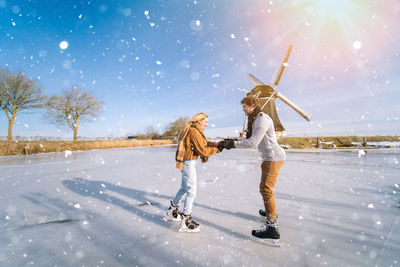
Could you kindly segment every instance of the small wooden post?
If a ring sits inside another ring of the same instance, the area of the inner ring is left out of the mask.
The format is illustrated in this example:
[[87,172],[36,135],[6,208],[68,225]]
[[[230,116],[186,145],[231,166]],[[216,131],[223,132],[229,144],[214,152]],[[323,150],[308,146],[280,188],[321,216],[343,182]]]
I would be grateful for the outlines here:
[[317,148],[321,148],[321,145],[320,138],[317,138]]
[[367,138],[365,137],[363,137],[363,146],[366,147],[367,147]]

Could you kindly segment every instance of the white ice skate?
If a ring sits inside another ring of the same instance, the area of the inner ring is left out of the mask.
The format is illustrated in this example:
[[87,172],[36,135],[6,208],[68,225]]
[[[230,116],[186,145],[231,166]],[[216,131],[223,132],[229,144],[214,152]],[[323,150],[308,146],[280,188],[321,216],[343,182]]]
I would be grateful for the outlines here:
[[170,221],[177,222],[182,220],[182,216],[180,211],[179,210],[179,206],[177,206],[173,205],[172,200],[171,203],[170,207],[166,210],[166,214],[163,218],[164,221]]
[[196,222],[192,219],[191,215],[184,215],[183,213],[183,218],[181,221],[180,225],[179,232],[199,232],[200,230],[200,224]]

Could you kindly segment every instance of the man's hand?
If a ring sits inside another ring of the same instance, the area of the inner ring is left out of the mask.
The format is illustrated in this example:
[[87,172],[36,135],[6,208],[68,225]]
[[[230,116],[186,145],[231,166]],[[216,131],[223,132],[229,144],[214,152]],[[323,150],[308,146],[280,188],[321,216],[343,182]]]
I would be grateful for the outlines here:
[[228,150],[232,149],[230,148],[235,148],[234,139],[226,139],[222,141],[221,141],[219,145],[220,146],[223,148],[227,149]]
[[218,142],[217,147],[220,153],[224,148],[222,142],[224,141],[221,142]]
[[221,142],[217,147],[220,153],[224,148],[222,143]]

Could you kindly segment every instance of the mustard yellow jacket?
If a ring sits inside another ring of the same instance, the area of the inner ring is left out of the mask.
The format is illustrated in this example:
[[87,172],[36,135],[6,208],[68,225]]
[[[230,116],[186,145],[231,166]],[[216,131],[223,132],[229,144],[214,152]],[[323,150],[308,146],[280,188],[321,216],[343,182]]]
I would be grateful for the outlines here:
[[197,125],[193,125],[189,130],[187,135],[184,140],[185,151],[184,155],[183,160],[195,160],[200,156],[203,162],[207,161],[209,157],[219,152],[217,147],[217,143],[208,141],[203,133]]

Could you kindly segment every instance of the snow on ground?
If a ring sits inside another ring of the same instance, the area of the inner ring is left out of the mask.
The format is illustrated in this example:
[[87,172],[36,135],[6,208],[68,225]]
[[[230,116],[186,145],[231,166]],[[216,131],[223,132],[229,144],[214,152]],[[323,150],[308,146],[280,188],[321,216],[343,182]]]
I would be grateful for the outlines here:
[[193,215],[202,225],[200,233],[181,233],[177,231],[177,224],[161,221],[165,210],[180,184],[180,172],[175,169],[174,159],[175,147],[151,147],[85,151],[46,154],[0,158],[0,266],[194,266],[373,266],[398,266],[400,259],[400,208],[399,149],[368,150],[363,154],[356,150],[337,151],[317,150],[291,150],[281,172],[276,188],[276,195],[282,247],[277,248],[253,242],[249,238],[251,230],[259,228],[262,223],[257,214],[262,202],[258,190],[260,171],[257,150],[230,150],[211,157],[209,163],[197,165],[199,184]]

